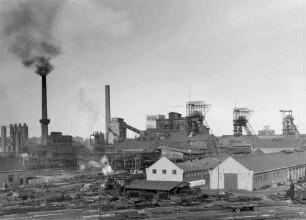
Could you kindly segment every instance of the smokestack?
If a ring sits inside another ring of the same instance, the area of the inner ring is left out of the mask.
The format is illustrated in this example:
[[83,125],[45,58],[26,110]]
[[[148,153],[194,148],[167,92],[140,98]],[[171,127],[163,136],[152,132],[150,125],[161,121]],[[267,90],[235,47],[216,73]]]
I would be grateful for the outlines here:
[[16,136],[18,129],[17,124],[14,124],[13,129],[13,146],[11,150],[12,152],[13,150],[13,152],[17,150],[17,134]]
[[49,125],[50,121],[48,118],[47,113],[47,93],[46,76],[48,74],[40,74],[42,78],[42,119],[40,120],[41,126],[41,144],[45,146],[47,145],[48,127],[48,123]]
[[22,128],[22,134],[24,141],[27,141],[29,139],[28,128],[27,124],[25,122]]
[[21,146],[21,137],[20,133],[21,135],[20,129],[21,131],[21,126],[20,124],[18,128],[16,128],[15,133],[15,150],[16,152],[20,152]]
[[109,124],[111,119],[110,104],[110,87],[109,85],[105,85],[105,141],[107,145],[109,141],[109,130],[108,132]]
[[6,147],[7,143],[7,137],[6,128],[5,126],[1,126],[1,131],[2,145],[2,152],[6,152],[7,151]]

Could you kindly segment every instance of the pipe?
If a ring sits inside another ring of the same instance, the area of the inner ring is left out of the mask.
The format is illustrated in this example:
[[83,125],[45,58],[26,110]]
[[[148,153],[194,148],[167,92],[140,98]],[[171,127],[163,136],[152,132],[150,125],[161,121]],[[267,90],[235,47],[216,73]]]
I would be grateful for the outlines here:
[[109,142],[109,124],[111,119],[110,104],[110,87],[109,85],[105,85],[105,137],[106,135],[105,140],[106,144],[110,143]]

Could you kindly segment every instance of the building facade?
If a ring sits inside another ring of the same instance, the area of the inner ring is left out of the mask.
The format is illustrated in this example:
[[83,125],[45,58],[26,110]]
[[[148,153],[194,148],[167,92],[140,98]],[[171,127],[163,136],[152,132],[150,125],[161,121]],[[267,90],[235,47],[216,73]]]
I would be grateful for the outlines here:
[[18,158],[12,157],[0,157],[0,178],[1,188],[8,188],[6,187],[25,185],[27,184],[27,180],[26,169],[19,163]]
[[210,188],[213,189],[226,189],[230,190],[234,189],[239,189],[243,190],[252,191],[253,189],[253,172],[242,165],[235,160],[231,157],[229,157],[226,159],[220,164],[213,169],[210,173]]
[[175,181],[186,182],[190,184],[190,187],[209,184],[209,180],[210,178],[209,174],[209,170],[213,168],[217,164],[218,164],[217,160],[211,159],[206,159],[193,162],[189,161],[182,163],[175,163],[171,162],[168,158],[162,156],[158,161],[148,168],[146,170],[147,180],[158,181]]
[[210,185],[210,189],[235,190],[244,190],[251,191],[259,189],[266,186],[272,186],[281,183],[283,184],[304,177],[306,172],[306,152],[296,151],[289,152],[282,152],[271,154],[264,154],[252,155],[234,158],[229,157],[213,169],[210,173],[211,180]]
[[183,182],[183,175],[184,171],[165,157],[162,157],[155,163],[153,165],[146,169],[147,179],[147,180],[166,181],[178,181]]

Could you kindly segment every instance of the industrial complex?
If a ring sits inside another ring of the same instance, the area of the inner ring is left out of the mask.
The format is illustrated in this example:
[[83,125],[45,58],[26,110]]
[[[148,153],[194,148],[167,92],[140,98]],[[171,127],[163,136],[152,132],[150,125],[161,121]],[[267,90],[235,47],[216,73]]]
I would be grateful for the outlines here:
[[[60,132],[48,132],[48,125],[50,121],[47,115],[47,87],[46,80],[48,72],[48,68],[39,67],[36,72],[42,79],[42,102],[41,139],[33,145],[29,137],[29,127],[25,124],[1,125],[1,154],[3,158],[9,157],[22,164],[25,170],[54,169],[73,169],[77,170],[91,162],[99,162],[103,157],[107,157],[107,164],[117,171],[127,171],[131,173],[145,173],[148,181],[176,181],[187,182],[193,185],[205,185],[211,188],[255,190],[265,185],[281,183],[303,177],[305,173],[305,164],[303,157],[306,140],[304,135],[300,134],[294,122],[292,110],[281,110],[283,127],[281,135],[276,135],[275,131],[266,126],[256,134],[251,125],[249,120],[254,111],[245,107],[241,108],[235,107],[233,111],[233,134],[217,137],[211,131],[206,119],[211,105],[203,101],[186,101],[186,116],[176,112],[169,112],[167,116],[160,114],[146,116],[146,130],[140,130],[128,124],[122,117],[111,118],[110,97],[110,85],[105,85],[105,134],[100,131],[94,131],[89,138],[90,150],[74,141],[72,136],[64,135]],[[265,160],[268,156],[272,162],[277,157],[286,157],[286,163],[278,166],[273,162],[275,166],[272,170],[267,166],[259,172],[264,172],[266,176],[259,175],[257,160]],[[24,181],[16,180],[16,184],[28,184],[30,179],[37,178],[29,171]],[[133,139],[127,139],[127,129],[138,135]],[[3,179],[2,186],[12,184],[12,179]],[[271,178],[267,172],[274,171],[278,174],[270,174],[280,176],[282,178]],[[167,171],[160,168],[175,166],[177,171]],[[216,169],[223,171],[216,176],[215,172]],[[242,173],[246,173],[248,177],[241,177]],[[228,171],[223,169],[224,163]],[[216,177],[218,183],[216,187]]]
[[[214,209],[219,206],[220,192],[240,192],[254,193],[270,187],[286,186],[289,190],[285,198],[304,199],[304,189],[301,184],[306,178],[306,157],[305,153],[306,135],[301,134],[295,124],[292,110],[280,110],[282,118],[282,131],[279,135],[267,125],[256,133],[249,122],[254,111],[246,107],[234,107],[233,112],[233,133],[216,137],[207,121],[207,116],[211,105],[203,101],[187,101],[185,105],[186,113],[170,112],[166,115],[160,114],[146,115],[146,130],[137,129],[121,117],[111,117],[111,94],[110,85],[105,85],[105,132],[93,131],[86,143],[58,131],[47,131],[50,120],[47,115],[47,78],[48,68],[38,67],[37,72],[42,78],[42,106],[41,135],[39,139],[29,136],[29,128],[26,123],[18,123],[7,125],[1,125],[0,179],[2,192],[6,193],[2,199],[6,207],[14,204],[13,212],[18,212],[21,202],[29,198],[35,199],[38,203],[42,202],[46,205],[39,209],[33,204],[28,206],[28,211],[43,210],[49,211],[56,207],[61,210],[71,208],[85,207],[99,211],[99,218],[104,219],[102,210],[114,211],[120,209],[124,210],[132,208],[163,206],[161,201],[173,199],[177,202],[167,203],[166,207],[181,207],[195,205],[201,210],[207,208],[206,202],[210,201],[201,199],[204,195],[217,201],[210,206]],[[255,198],[251,195],[248,203],[242,202],[238,195],[232,195],[231,201],[240,202],[233,206],[231,202],[225,204],[237,213],[244,209],[252,209],[258,212],[258,205],[254,205]],[[153,218],[154,210],[145,213],[111,214],[120,219],[128,219],[132,216],[142,218]],[[124,198],[139,197],[143,202],[125,203]],[[135,138],[127,138],[127,129],[135,133]],[[185,194],[192,195],[192,200],[185,199]],[[12,196],[18,202],[8,202]],[[216,194],[209,195],[203,194],[211,192]],[[45,190],[37,192],[40,187]],[[179,197],[180,203],[174,199]],[[165,214],[161,210],[161,217]],[[9,214],[6,210],[3,215]]]
[[[30,129],[26,123],[14,122],[8,125],[1,125],[0,168],[0,182],[2,195],[0,199],[6,208],[0,211],[0,215],[5,215],[11,212],[19,212],[22,207],[28,212],[44,210],[63,209],[79,210],[85,207],[92,213],[100,209],[99,219],[112,219],[104,216],[103,212],[111,211],[114,219],[155,218],[156,207],[165,206],[170,209],[172,214],[185,206],[197,206],[200,211],[209,207],[220,208],[221,192],[226,195],[230,193],[252,193],[273,187],[284,186],[288,188],[287,196],[293,200],[306,198],[303,184],[306,180],[306,135],[300,133],[294,121],[292,109],[280,109],[282,128],[280,135],[268,126],[256,132],[249,121],[255,111],[246,107],[235,107],[232,112],[233,116],[233,133],[217,136],[213,133],[207,119],[211,104],[201,100],[189,101],[185,102],[185,113],[171,111],[166,115],[158,113],[146,116],[146,130],[138,129],[121,117],[112,117],[111,106],[111,85],[105,85],[105,131],[92,131],[86,141],[60,131],[49,131],[48,126],[52,120],[48,117],[47,94],[47,76],[53,69],[48,57],[41,56],[23,60],[24,65],[33,65],[36,73],[41,79],[41,111],[42,115],[40,120],[41,134],[40,138],[30,137]],[[242,202],[241,198],[236,195],[222,199],[229,199],[226,204],[237,213],[244,209],[251,209],[257,213],[258,207],[254,202],[253,194],[248,194],[247,202],[232,205],[230,201]],[[135,210],[141,208],[153,208],[146,213],[138,212],[125,214],[112,212],[116,210],[127,210],[131,208]],[[127,138],[127,129],[135,134],[135,138]]]

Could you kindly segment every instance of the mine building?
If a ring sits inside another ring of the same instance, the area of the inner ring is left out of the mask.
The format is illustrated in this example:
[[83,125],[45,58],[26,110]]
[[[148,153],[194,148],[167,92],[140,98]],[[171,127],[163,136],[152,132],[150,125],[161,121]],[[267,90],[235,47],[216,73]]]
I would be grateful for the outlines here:
[[162,157],[152,165],[146,169],[146,180],[136,180],[132,181],[130,185],[126,186],[126,191],[143,191],[156,193],[163,192],[167,192],[168,195],[178,193],[180,189],[187,186],[192,187],[204,185],[209,185],[209,170],[213,169],[219,162],[218,159],[206,158],[205,160],[201,160],[194,162],[174,163],[167,158],[166,157]]
[[68,146],[72,146],[72,136],[68,135],[62,135],[62,132],[51,132],[51,133],[47,138],[47,145],[51,147],[61,146],[63,147]]
[[258,136],[268,136],[275,135],[275,131],[274,129],[270,129],[270,127],[268,126],[264,126],[262,130],[258,130]]
[[147,115],[146,118],[146,130],[155,129],[157,128],[157,120],[160,119],[165,119],[165,115]]
[[27,179],[26,170],[24,166],[19,162],[18,158],[10,156],[3,156],[5,157],[0,157],[0,178],[1,188],[7,188],[13,186],[27,185]]
[[229,157],[223,161],[210,172],[210,189],[235,190],[245,190],[250,191],[260,189],[261,187],[287,183],[291,181],[305,176],[306,166],[306,152],[303,152],[294,150],[289,152],[288,151],[271,154],[263,154],[244,156],[233,158],[234,157]]
[[[20,153],[25,151],[27,142],[29,138],[29,130],[27,124],[23,123],[25,124],[11,124],[8,126],[1,126],[1,154],[4,155],[13,155],[18,156]],[[7,135],[7,131],[9,131],[9,135]]]
[[194,161],[189,161],[181,163],[174,163],[165,157],[161,157],[158,161],[148,168],[146,169],[147,181],[175,181],[188,182],[190,185],[190,187],[209,184],[210,177],[209,176],[209,170],[213,169],[219,162],[219,160],[215,158],[206,158],[202,160]]

